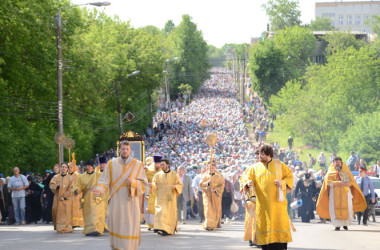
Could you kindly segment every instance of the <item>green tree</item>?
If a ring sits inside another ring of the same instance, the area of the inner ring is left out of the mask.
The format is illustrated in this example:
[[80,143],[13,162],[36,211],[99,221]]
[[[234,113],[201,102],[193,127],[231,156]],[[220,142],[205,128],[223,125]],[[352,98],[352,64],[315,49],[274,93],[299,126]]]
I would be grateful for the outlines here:
[[210,64],[214,67],[223,67],[223,66],[226,62],[226,56],[223,49],[221,47],[220,49],[212,45],[208,45],[208,49],[209,59]]
[[314,31],[331,31],[335,29],[333,25],[332,27],[331,20],[330,18],[319,17],[316,17],[316,20],[312,20],[309,26],[307,27]]
[[270,0],[262,6],[266,13],[269,19],[271,26],[271,30],[276,31],[283,29],[286,27],[291,27],[297,25],[301,23],[300,17],[301,13],[299,9],[299,0]]
[[163,27],[163,32],[165,36],[168,36],[172,31],[175,27],[175,25],[173,21],[172,20],[168,20],[165,24],[164,29]]
[[275,42],[272,40],[265,40],[254,46],[251,51],[249,63],[249,68],[251,76],[251,80],[253,85],[253,90],[257,92],[264,100],[268,101],[270,96],[276,94],[284,85],[287,80],[286,58],[282,50],[281,50],[275,46]]
[[178,88],[183,95],[190,95],[193,88],[188,84],[184,84],[182,83]]
[[305,73],[306,68],[309,64],[309,60],[314,53],[316,49],[317,41],[313,34],[311,30],[304,27],[296,26],[292,27],[288,27],[282,30],[278,31],[274,38],[275,46],[283,52],[285,56],[287,61],[286,66],[289,74],[287,78],[292,79],[300,77]]
[[328,44],[327,48],[326,49],[329,55],[335,53],[340,50],[344,50],[351,46],[355,48],[356,49],[358,49],[362,47],[366,44],[365,41],[360,40],[356,39],[355,35],[348,32],[332,31],[331,33],[327,33],[324,38],[324,39]]
[[305,27],[294,26],[278,31],[273,40],[264,40],[253,46],[250,56],[250,68],[251,78],[253,82],[253,89],[258,92],[260,96],[264,98],[267,102],[271,96],[276,94],[283,87],[287,81],[303,76],[309,63],[309,59],[314,53],[316,46],[316,40],[311,31]]
[[[129,24],[108,16],[101,12],[77,8],[69,8],[61,12],[63,22],[62,47],[64,64],[63,79],[63,99],[64,133],[76,142],[75,152],[78,160],[84,160],[115,146],[118,134],[115,86],[119,86],[123,113],[130,111],[135,114],[135,121],[125,122],[124,127],[142,133],[149,124],[149,116],[148,107],[149,97],[161,84],[164,61],[164,55],[161,35],[157,35],[156,29],[132,29]],[[57,160],[57,147],[53,139],[57,130],[56,41],[55,16],[59,7],[71,5],[69,1],[36,1],[14,0],[0,5],[0,15],[10,18],[0,18],[0,125],[0,156],[3,160],[0,171],[9,174],[13,166],[20,166],[22,171],[30,170],[40,172],[45,169],[50,169]],[[126,76],[137,69],[141,71],[137,76],[126,79]],[[68,160],[67,150],[64,159]]]
[[340,140],[341,149],[347,151],[355,150],[356,152],[360,152],[361,157],[368,163],[376,163],[377,160],[380,159],[380,144],[378,143],[380,140],[380,111],[366,113],[355,118],[352,126],[348,127],[344,137],[343,135]]
[[171,47],[170,58],[178,57],[178,60],[169,64],[170,82],[171,97],[175,97],[178,93],[178,87],[181,83],[185,82],[193,87],[194,93],[197,93],[204,80],[206,80],[209,76],[209,70],[211,66],[209,62],[208,52],[208,48],[207,44],[203,38],[202,32],[197,29],[197,25],[191,21],[192,18],[188,15],[183,15],[181,23],[169,34],[166,47]]
[[146,32],[153,35],[159,35],[161,32],[159,28],[155,26],[151,25],[148,25],[142,28],[145,32]]
[[380,92],[380,80],[378,76],[380,72],[378,65],[380,65],[380,59],[375,56],[374,50],[370,45],[357,50],[351,47],[343,51],[339,51],[328,58],[328,63],[324,65],[311,65],[308,69],[301,81],[294,81],[286,83],[286,88],[283,88],[276,96],[272,96],[270,100],[272,107],[272,111],[279,115],[279,120],[289,131],[300,137],[303,137],[309,144],[338,152],[339,148],[339,139],[345,136],[345,132],[349,126],[353,123],[357,115],[374,112],[378,109]]

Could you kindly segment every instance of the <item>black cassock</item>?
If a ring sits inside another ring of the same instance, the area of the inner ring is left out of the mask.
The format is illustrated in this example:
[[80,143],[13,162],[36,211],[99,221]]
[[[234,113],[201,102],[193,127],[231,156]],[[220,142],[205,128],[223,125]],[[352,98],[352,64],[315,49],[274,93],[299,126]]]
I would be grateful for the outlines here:
[[303,222],[310,222],[310,220],[315,218],[314,215],[313,211],[314,209],[313,202],[312,198],[315,197],[316,189],[315,181],[313,179],[309,179],[305,180],[304,178],[301,178],[297,183],[295,191],[295,194],[298,199],[302,199],[302,205],[298,210]]
[[41,219],[42,215],[41,197],[43,189],[36,183],[32,181],[29,187],[26,191],[28,194],[26,197],[26,213],[25,215],[27,224],[28,223],[35,223],[39,221]]

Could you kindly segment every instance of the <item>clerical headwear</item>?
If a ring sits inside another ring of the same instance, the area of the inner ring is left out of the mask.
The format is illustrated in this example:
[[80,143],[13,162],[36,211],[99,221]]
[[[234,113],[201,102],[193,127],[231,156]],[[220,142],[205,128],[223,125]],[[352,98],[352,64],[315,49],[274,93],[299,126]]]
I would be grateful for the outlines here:
[[99,162],[100,164],[104,164],[105,163],[106,165],[107,161],[106,157],[102,156],[103,157],[99,157]]
[[360,168],[360,172],[367,172],[367,170],[365,166],[361,166]]
[[89,161],[88,159],[85,163],[86,167],[87,165],[94,166],[94,162],[91,158]]
[[156,163],[162,162],[161,161],[163,157],[162,155],[157,155],[159,154],[153,156],[155,164]]

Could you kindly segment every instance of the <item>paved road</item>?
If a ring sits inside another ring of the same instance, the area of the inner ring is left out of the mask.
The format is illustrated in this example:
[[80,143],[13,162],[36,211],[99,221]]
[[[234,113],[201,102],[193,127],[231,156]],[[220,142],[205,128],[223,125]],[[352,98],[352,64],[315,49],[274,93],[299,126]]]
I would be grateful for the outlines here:
[[[257,249],[248,247],[247,243],[242,240],[244,227],[244,223],[236,221],[224,224],[222,230],[210,232],[201,229],[201,225],[195,221],[191,221],[185,225],[181,225],[180,232],[174,236],[162,237],[147,231],[146,227],[142,225],[142,243],[140,249],[163,249],[167,250],[176,249],[194,249],[198,250],[205,249]],[[0,250],[28,249],[77,250],[94,250],[109,249],[109,237],[106,233],[104,236],[95,238],[86,237],[81,234],[81,230],[77,230],[71,234],[58,234],[54,232],[51,225],[37,224],[38,225],[15,226],[0,226]],[[297,230],[293,235],[293,242],[289,244],[289,249],[340,249],[345,250],[350,249],[354,250],[363,249],[380,249],[380,223],[370,223],[367,227],[355,225],[350,226],[348,231],[333,231],[332,225],[328,224],[319,224],[315,221],[309,224],[294,222]],[[377,221],[380,221],[380,217],[377,217]]]

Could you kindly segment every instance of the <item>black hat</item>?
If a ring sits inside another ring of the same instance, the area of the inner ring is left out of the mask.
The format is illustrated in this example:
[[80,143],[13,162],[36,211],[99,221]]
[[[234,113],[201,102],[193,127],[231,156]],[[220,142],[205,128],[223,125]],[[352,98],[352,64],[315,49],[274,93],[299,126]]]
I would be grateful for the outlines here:
[[155,164],[156,163],[158,163],[162,161],[160,160],[164,157],[161,155],[157,154],[153,156]]
[[102,164],[107,163],[107,158],[103,156],[101,157],[99,157],[99,163]]
[[94,166],[94,162],[91,158],[89,161],[88,159],[85,163],[86,167],[87,165]]

